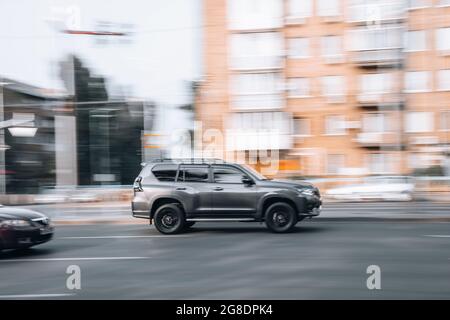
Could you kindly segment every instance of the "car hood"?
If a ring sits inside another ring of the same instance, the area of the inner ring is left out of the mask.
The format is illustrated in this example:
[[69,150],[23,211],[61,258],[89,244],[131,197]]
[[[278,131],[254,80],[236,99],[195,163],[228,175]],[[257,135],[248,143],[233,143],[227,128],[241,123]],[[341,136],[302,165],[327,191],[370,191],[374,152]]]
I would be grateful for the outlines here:
[[32,210],[19,208],[7,207],[2,207],[4,206],[0,207],[0,220],[24,219],[27,220],[38,218],[47,218],[46,216],[38,212]]
[[296,188],[309,189],[313,189],[317,188],[312,184],[304,181],[281,180],[264,180],[262,181],[264,186],[274,187],[283,188]]

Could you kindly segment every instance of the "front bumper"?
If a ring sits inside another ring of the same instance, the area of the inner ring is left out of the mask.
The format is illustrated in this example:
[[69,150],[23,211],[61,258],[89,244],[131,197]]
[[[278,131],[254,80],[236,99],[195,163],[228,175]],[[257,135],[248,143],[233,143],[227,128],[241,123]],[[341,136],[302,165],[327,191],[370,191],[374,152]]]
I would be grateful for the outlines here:
[[17,229],[13,228],[5,229],[0,230],[1,234],[1,249],[16,249],[29,247],[47,242],[53,238],[54,229],[51,225],[47,227],[30,228],[22,229]]
[[319,216],[322,210],[322,205],[320,205],[320,206],[312,208],[311,210],[305,213],[301,213],[299,214],[299,218],[311,218],[317,216]]

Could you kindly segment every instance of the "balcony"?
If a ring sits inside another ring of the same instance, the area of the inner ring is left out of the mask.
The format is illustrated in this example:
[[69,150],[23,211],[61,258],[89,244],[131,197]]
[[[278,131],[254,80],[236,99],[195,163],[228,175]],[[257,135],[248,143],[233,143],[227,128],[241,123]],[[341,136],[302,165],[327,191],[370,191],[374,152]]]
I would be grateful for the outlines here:
[[288,149],[292,148],[292,132],[291,130],[292,118],[290,114],[283,112],[275,111],[277,112],[240,112],[232,113],[226,127],[226,149],[230,151],[251,150],[275,150]]
[[392,66],[398,66],[402,64],[403,55],[400,49],[396,48],[397,49],[387,49],[371,50],[353,51],[351,55],[351,61],[359,66],[364,67]]
[[237,110],[273,110],[282,109],[285,104],[285,100],[284,96],[280,93],[265,93],[261,94],[247,94],[233,95],[231,98],[231,108]]
[[386,22],[391,21],[401,20],[405,18],[405,9],[404,4],[400,1],[393,1],[391,2],[378,4],[364,5],[365,4],[350,6],[349,9],[348,18],[348,22],[353,23],[382,22]]
[[370,93],[365,92],[357,95],[358,106],[365,108],[376,107],[380,106],[385,107],[393,106],[391,107],[399,107],[403,106],[403,98],[401,94],[397,93]]
[[284,19],[282,15],[278,16],[254,16],[248,15],[244,17],[235,18],[237,19],[232,18],[229,20],[228,29],[233,32],[258,32],[266,30],[274,30],[282,28],[284,25]]
[[265,70],[273,70],[282,69],[284,65],[284,57],[280,55],[281,56],[250,56],[232,57],[230,60],[230,69],[235,70],[242,71]]
[[362,132],[357,135],[355,140],[360,146],[370,148],[375,148],[391,146],[395,146],[399,143],[397,135],[395,132]]

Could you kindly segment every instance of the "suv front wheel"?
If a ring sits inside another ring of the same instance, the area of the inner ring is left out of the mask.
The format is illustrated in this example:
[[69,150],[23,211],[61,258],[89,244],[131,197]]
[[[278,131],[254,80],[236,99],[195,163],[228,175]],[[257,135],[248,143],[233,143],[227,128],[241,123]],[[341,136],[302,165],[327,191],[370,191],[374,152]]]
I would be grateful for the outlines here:
[[296,213],[294,209],[289,204],[282,202],[278,202],[268,206],[270,207],[266,210],[265,219],[266,226],[273,232],[278,233],[290,232],[298,221]]
[[172,203],[168,204],[162,206],[158,208],[154,216],[154,222],[156,229],[160,232],[164,234],[175,234],[183,230],[185,226],[185,219],[183,211],[178,205]]

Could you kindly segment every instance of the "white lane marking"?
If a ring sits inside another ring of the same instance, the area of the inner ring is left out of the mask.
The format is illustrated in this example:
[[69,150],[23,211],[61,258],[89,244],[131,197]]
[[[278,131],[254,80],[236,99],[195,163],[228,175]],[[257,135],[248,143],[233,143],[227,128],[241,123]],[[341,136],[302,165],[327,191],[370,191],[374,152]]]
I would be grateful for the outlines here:
[[117,239],[138,238],[174,238],[187,237],[191,237],[193,236],[185,235],[166,235],[168,236],[163,235],[159,235],[141,236],[135,236],[120,235],[116,236],[81,236],[63,237],[57,238],[60,239]]
[[33,298],[47,298],[62,297],[73,296],[76,294],[63,293],[65,294],[33,294],[13,295],[0,295],[0,299],[12,299]]
[[442,238],[450,238],[450,235],[425,235],[423,236],[427,237]]
[[74,261],[105,260],[131,260],[150,259],[150,257],[134,257],[130,256],[132,257],[82,257],[60,258],[32,258],[28,259],[24,258],[20,259],[7,259],[1,260],[0,258],[0,263],[3,262],[35,262],[56,261]]

